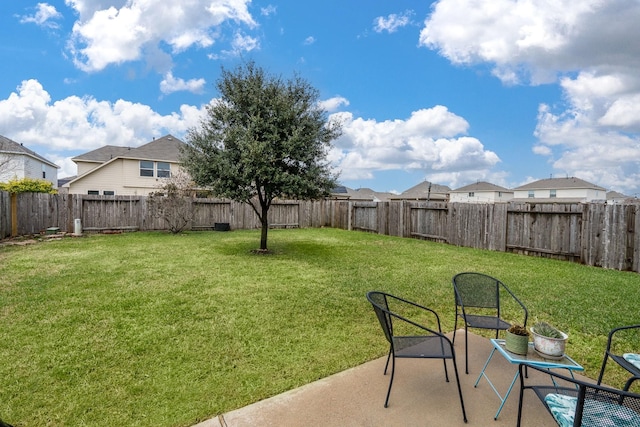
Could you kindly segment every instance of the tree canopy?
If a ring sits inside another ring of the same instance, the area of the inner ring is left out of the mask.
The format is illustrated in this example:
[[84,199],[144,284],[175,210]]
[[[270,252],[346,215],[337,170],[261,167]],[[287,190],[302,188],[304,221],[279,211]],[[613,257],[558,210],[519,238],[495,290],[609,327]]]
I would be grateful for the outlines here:
[[232,70],[222,69],[221,76],[216,84],[220,97],[207,106],[207,114],[199,126],[189,131],[186,140],[187,146],[183,149],[182,164],[197,184],[211,188],[215,195],[250,204],[259,218],[262,226],[260,249],[267,250],[268,211],[275,198],[289,198],[309,200],[327,196],[335,186],[337,177],[332,171],[326,158],[332,141],[341,134],[340,124],[327,118],[327,113],[319,104],[319,92],[300,76],[286,79],[269,74],[253,62],[247,62]]

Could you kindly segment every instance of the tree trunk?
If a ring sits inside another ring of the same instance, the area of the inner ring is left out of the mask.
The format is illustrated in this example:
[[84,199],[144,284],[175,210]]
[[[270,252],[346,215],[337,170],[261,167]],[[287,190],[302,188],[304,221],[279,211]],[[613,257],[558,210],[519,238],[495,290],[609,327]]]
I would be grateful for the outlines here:
[[266,251],[267,249],[268,222],[268,206],[262,206],[261,224],[262,226],[260,246],[260,251]]

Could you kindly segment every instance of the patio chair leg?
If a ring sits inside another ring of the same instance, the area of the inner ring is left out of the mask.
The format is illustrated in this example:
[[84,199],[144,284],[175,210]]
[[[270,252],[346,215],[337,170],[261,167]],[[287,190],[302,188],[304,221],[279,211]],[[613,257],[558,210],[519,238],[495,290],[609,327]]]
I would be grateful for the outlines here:
[[388,366],[389,364],[389,360],[391,357],[393,349],[391,348],[389,352],[385,366],[384,373],[384,375],[386,375]]
[[395,367],[395,355],[392,359],[392,367],[390,381],[387,394],[385,401],[384,407],[387,408],[388,406],[388,402],[390,395],[391,390],[394,377]]
[[465,373],[468,374],[468,340],[467,336],[468,334],[466,324],[465,327]]
[[461,406],[462,409],[464,422],[467,423],[467,419],[461,388],[460,381],[458,373],[456,361],[455,357],[451,360],[453,360],[454,369],[456,378],[457,386],[459,394]]
[[604,373],[608,357],[608,355],[606,352],[605,355],[601,369],[598,377],[597,384],[598,385],[600,385],[603,378]]
[[455,344],[456,332],[457,331],[458,315],[456,314],[454,325],[454,329],[452,341],[452,344]]
[[443,360],[445,375],[446,382],[449,382],[448,373],[446,362],[446,359],[443,359]]
[[520,427],[521,425],[521,418],[522,412],[523,398],[524,390],[521,384],[519,403],[518,408],[517,423],[517,427]]

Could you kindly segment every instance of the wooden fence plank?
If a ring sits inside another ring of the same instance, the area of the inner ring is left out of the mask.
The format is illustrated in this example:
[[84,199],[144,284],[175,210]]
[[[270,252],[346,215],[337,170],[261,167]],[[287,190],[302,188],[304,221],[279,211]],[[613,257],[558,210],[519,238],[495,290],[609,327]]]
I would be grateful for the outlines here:
[[0,239],[3,239],[11,235],[11,213],[10,194],[5,191],[0,191]]
[[442,242],[447,242],[449,238],[447,227],[449,221],[448,217],[449,211],[444,203],[438,202],[422,202],[412,201],[407,203],[409,211],[409,220],[407,234],[412,237]]
[[509,213],[507,219],[507,250],[514,252],[527,254],[536,252],[540,255],[556,255],[557,258],[571,260],[579,260],[581,256],[581,236],[583,211],[582,213],[582,205],[576,204],[509,204]]

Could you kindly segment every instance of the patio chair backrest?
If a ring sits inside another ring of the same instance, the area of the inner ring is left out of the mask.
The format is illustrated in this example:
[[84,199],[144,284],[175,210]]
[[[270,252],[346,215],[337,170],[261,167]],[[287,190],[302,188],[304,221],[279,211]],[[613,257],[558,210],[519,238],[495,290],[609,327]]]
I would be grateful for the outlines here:
[[456,305],[462,305],[465,307],[488,308],[500,309],[500,303],[499,299],[500,289],[500,285],[504,286],[499,280],[485,274],[469,272],[470,273],[459,273],[453,278],[453,282],[455,291]]
[[640,338],[640,323],[633,325],[620,326],[613,329],[609,332],[605,353],[597,383],[601,384],[608,360],[610,359],[626,370],[633,376],[640,377],[640,349],[635,347],[629,343],[637,342]]
[[390,311],[386,294],[382,292],[372,291],[367,294],[367,298],[373,307],[376,315],[384,332],[386,338],[391,344],[392,342],[393,332],[392,317],[389,313]]

